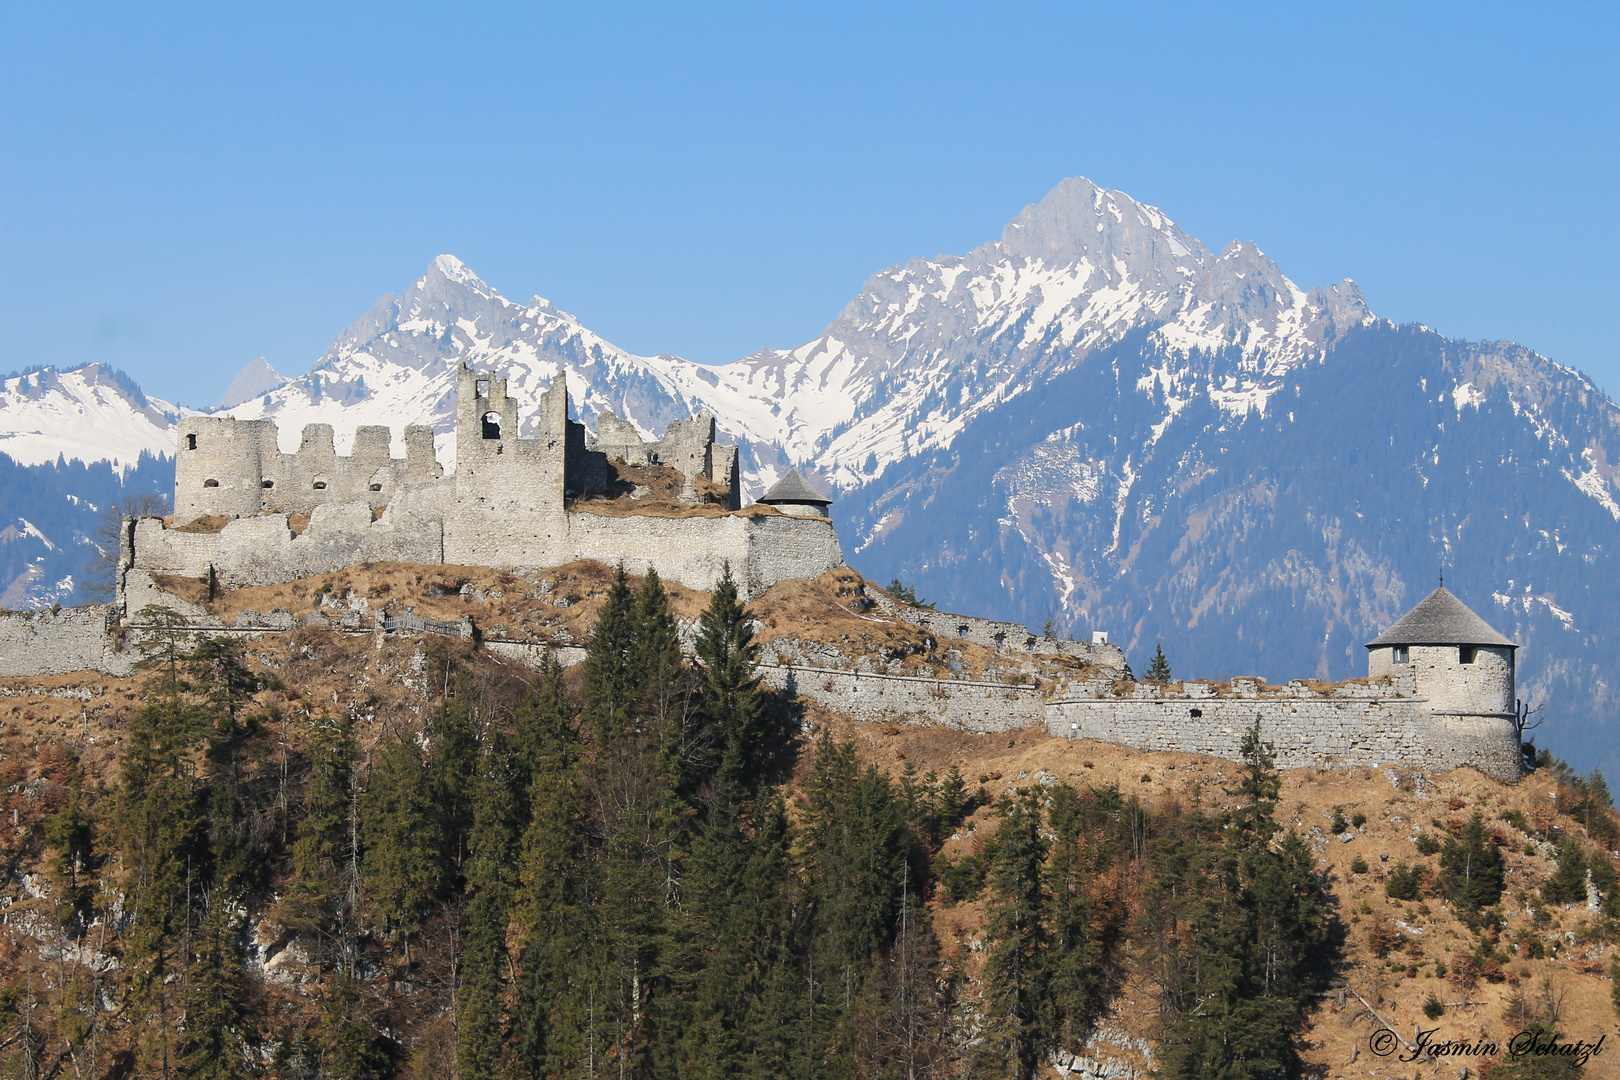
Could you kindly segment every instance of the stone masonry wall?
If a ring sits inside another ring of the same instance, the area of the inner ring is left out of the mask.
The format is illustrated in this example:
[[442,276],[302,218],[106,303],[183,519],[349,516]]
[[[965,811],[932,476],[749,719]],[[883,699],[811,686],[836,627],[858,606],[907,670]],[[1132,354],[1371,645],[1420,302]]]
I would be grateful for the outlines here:
[[1326,693],[1298,683],[1262,690],[1252,680],[1234,680],[1231,692],[1217,697],[1209,684],[1187,684],[1192,693],[1169,694],[1153,683],[1135,684],[1129,697],[1094,692],[1052,701],[1047,708],[1047,732],[1058,737],[1097,739],[1143,749],[1200,753],[1238,760],[1241,740],[1258,716],[1263,739],[1276,745],[1278,767],[1372,767],[1389,764],[1440,772],[1468,764],[1506,781],[1520,776],[1518,739],[1510,721],[1489,717],[1435,717],[1426,698],[1403,696],[1395,683],[1339,684]]
[[118,675],[129,675],[136,656],[133,651],[117,651],[108,629],[114,605],[93,605],[49,611],[0,613],[0,676],[40,676],[87,670],[96,670]]
[[1041,726],[1046,720],[1046,702],[1033,687],[858,673],[849,671],[787,666],[761,665],[764,684],[816,702],[829,709],[863,722],[889,721],[928,724],[974,732],[996,732]]
[[355,432],[350,455],[336,455],[332,425],[310,424],[303,428],[299,449],[291,454],[280,453],[278,427],[272,420],[238,421],[230,417],[189,416],[178,425],[174,506],[177,521],[185,524],[206,515],[245,516],[266,513],[308,513],[320,505],[359,500],[379,510],[389,503],[403,484],[433,480],[442,474],[434,457],[432,428],[415,424],[404,429],[406,458],[390,458],[391,430],[385,426],[360,426]]
[[286,515],[277,514],[233,519],[217,532],[188,532],[165,528],[161,519],[147,518],[134,523],[134,567],[151,573],[195,577],[206,576],[211,565],[220,584],[230,586],[275,584],[368,561],[387,561],[438,564],[445,562],[441,521],[425,507],[413,510],[410,499],[400,497],[374,522],[371,508],[362,502],[318,506],[301,534],[293,535]]

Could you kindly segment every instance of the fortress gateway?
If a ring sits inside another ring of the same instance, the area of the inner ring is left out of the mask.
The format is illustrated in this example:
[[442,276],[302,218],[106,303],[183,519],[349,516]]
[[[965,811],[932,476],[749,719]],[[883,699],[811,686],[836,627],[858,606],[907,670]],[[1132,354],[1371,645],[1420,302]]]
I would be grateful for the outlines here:
[[[134,656],[122,634],[139,633],[142,608],[155,603],[186,615],[198,632],[276,633],[294,626],[287,611],[231,627],[162,587],[181,577],[219,587],[279,584],[367,562],[468,565],[531,572],[585,559],[646,569],[698,590],[712,588],[728,562],[745,596],[755,598],[779,580],[816,577],[844,563],[825,499],[793,471],[753,506],[740,507],[737,447],[716,444],[714,418],[706,413],[671,424],[661,440],[647,443],[630,423],[604,412],[593,434],[569,418],[565,375],[558,373],[525,437],[503,378],[461,367],[458,382],[455,473],[447,475],[436,460],[431,428],[405,428],[405,458],[392,458],[387,427],[360,427],[349,456],[336,455],[331,426],[308,425],[296,453],[281,453],[275,423],[195,415],[179,423],[173,519],[125,521],[114,605],[0,615],[0,677],[92,670],[128,675]],[[1122,651],[1098,632],[1088,644],[1033,635],[1020,625],[909,607],[881,593],[868,594],[868,621],[909,624],[926,632],[928,655],[901,659],[844,653],[813,641],[774,639],[764,652],[766,682],[856,720],[930,723],[983,732],[1043,726],[1051,735],[1237,758],[1242,737],[1258,719],[1282,767],[1388,767],[1439,772],[1467,764],[1504,780],[1522,771],[1514,680],[1516,647],[1442,586],[1368,645],[1368,676],[1337,683],[1295,681],[1278,687],[1255,678],[1161,684],[1132,678]],[[487,648],[529,661],[555,647],[544,641],[492,640]],[[982,674],[950,676],[973,651]]]

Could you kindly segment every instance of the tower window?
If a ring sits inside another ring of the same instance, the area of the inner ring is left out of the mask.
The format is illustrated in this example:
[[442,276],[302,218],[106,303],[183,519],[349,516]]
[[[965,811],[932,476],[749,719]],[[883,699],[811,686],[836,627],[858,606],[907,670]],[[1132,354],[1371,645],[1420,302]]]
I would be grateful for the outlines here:
[[188,450],[197,450],[197,434],[188,434],[186,437]]
[[1194,707],[1189,709],[1189,714],[1190,718],[1202,718],[1203,714],[1201,708]]
[[1393,655],[1392,659],[1394,664],[1405,664],[1411,661],[1408,647],[1404,646],[1395,646],[1392,651]]
[[218,488],[220,485],[218,480],[210,478],[205,480],[203,486],[206,488]]
[[1471,646],[1461,646],[1459,649],[1459,662],[1464,665],[1471,665],[1475,663],[1477,658],[1477,647]]
[[481,379],[475,381],[475,394],[479,397],[487,397],[489,394],[490,384],[488,379]]
[[261,487],[264,489],[272,489],[274,486],[274,480],[266,479],[261,482]]
[[501,415],[496,412],[489,412],[482,417],[482,438],[486,440],[499,440],[501,436]]
[[369,486],[369,490],[373,492],[380,492],[382,489],[382,485],[379,483],[374,483]]
[[327,486],[326,481],[318,480],[313,483],[313,490],[326,490]]

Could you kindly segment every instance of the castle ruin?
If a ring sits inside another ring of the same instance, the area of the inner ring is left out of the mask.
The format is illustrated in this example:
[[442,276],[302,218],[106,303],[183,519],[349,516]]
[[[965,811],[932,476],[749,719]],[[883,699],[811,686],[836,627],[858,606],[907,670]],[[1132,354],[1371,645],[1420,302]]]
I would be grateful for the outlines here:
[[[154,574],[205,578],[224,586],[276,584],[366,561],[487,566],[515,571],[551,567],[584,558],[656,570],[665,577],[697,589],[712,588],[727,563],[748,597],[787,577],[813,577],[844,562],[835,531],[825,512],[781,511],[767,503],[741,508],[737,446],[717,444],[715,419],[707,411],[671,424],[661,440],[646,443],[631,424],[605,412],[593,437],[568,415],[567,376],[561,371],[543,394],[532,434],[520,434],[518,403],[506,393],[506,379],[462,365],[458,373],[455,470],[447,475],[436,460],[430,427],[406,427],[404,459],[390,457],[390,429],[378,426],[357,428],[351,455],[336,455],[331,426],[307,424],[297,452],[281,453],[275,421],[195,416],[180,421],[173,520],[144,518],[129,525],[120,577],[120,602],[131,611],[130,597],[150,590]],[[626,479],[651,472],[670,480],[668,499],[650,498],[649,486]]]

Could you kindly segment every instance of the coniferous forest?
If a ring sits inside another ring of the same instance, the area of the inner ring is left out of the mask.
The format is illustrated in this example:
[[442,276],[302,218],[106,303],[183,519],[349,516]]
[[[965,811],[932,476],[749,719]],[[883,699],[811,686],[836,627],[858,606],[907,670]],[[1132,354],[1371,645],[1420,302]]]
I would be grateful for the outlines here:
[[[142,699],[109,783],[61,756],[35,833],[53,897],[58,975],[0,976],[0,1058],[8,1076],[236,1078],[894,1077],[1034,1077],[1054,1050],[1082,1047],[1130,965],[1156,994],[1162,1076],[1210,1078],[1298,1076],[1300,1031],[1336,960],[1339,928],[1306,844],[1277,822],[1278,778],[1266,746],[1252,734],[1238,780],[1206,801],[1146,803],[1111,786],[983,785],[962,776],[864,765],[850,739],[812,732],[758,680],[750,617],[729,578],[714,592],[687,657],[660,580],[618,572],[578,667],[492,671],[448,651],[427,653],[432,705],[423,724],[331,714],[305,697],[298,708],[264,705],[278,677],[253,670],[242,642],[158,634],[145,644]],[[931,913],[945,904],[978,905],[984,932],[966,945],[939,940]],[[987,802],[994,812],[973,854],[943,858],[942,842]]]

